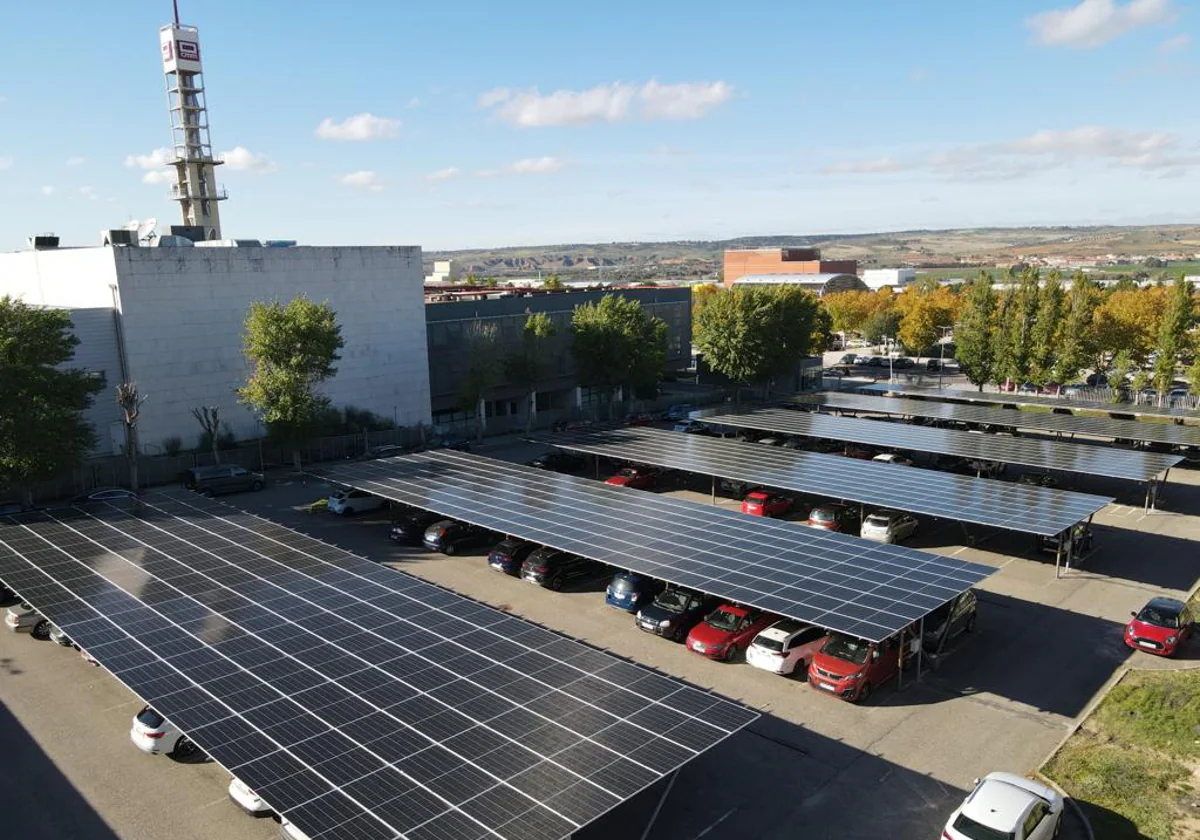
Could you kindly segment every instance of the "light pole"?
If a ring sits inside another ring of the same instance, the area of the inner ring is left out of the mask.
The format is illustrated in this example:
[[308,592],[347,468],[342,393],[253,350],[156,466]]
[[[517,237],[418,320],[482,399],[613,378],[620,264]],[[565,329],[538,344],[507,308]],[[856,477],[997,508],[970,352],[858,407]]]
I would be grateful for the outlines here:
[[953,330],[953,325],[939,325],[935,328],[942,332],[940,339],[940,358],[938,372],[938,388],[941,389],[943,385],[944,361],[944,356],[946,340],[949,332]]
[[892,337],[886,336],[882,336],[884,343],[884,348],[889,360],[889,383],[894,381],[894,370],[893,363],[894,355],[892,349],[892,344],[895,339]]

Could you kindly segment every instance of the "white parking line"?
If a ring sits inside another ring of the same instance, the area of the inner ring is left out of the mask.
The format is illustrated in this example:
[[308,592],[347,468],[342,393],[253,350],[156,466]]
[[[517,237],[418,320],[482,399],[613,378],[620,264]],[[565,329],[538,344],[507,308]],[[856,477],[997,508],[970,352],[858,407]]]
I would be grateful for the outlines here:
[[144,704],[140,699],[136,697],[121,703],[116,704],[100,710],[101,715],[124,707],[133,705]]

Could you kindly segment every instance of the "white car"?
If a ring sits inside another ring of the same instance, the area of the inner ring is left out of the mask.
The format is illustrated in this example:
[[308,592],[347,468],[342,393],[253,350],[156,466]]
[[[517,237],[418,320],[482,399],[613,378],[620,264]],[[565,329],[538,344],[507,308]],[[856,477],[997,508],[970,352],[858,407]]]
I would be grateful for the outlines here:
[[34,639],[43,640],[50,638],[51,623],[34,610],[28,603],[21,603],[7,608],[4,620],[6,628],[14,632],[29,632]]
[[257,795],[253,790],[236,777],[231,777],[228,793],[230,799],[249,815],[256,817],[272,815],[273,811],[262,798]]
[[875,462],[893,464],[903,466],[912,466],[913,462],[911,459],[894,453],[885,453],[874,456],[871,460]]
[[178,759],[188,758],[199,752],[199,748],[188,738],[161,715],[149,706],[146,706],[133,717],[130,733],[131,742],[144,752],[155,755],[168,753]]
[[280,830],[280,834],[281,840],[312,840],[309,836],[301,831],[285,817],[281,819]]
[[386,500],[381,497],[358,490],[339,490],[330,495],[328,499],[328,510],[332,513],[347,516],[382,508]]
[[746,662],[754,667],[781,675],[794,675],[802,679],[806,678],[811,657],[824,643],[828,635],[825,629],[809,625],[790,619],[785,619],[775,623],[757,634],[746,650]]
[[861,525],[859,536],[864,539],[891,544],[899,542],[912,536],[918,528],[918,520],[910,514],[898,511],[885,509],[876,511],[868,515]]
[[948,840],[989,840],[1001,837],[1013,840],[1048,840],[1058,835],[1063,817],[1064,803],[1063,797],[1050,787],[1014,774],[994,771],[981,780],[976,780],[974,788],[948,820],[942,836]]
[[673,427],[673,431],[692,434],[697,433],[704,433],[707,429],[706,425],[696,420],[685,419],[676,423]]

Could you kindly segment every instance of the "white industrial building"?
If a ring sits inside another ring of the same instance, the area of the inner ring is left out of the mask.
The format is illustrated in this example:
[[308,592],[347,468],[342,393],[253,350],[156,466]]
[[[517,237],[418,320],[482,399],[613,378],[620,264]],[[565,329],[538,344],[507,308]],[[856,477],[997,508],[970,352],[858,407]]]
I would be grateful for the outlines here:
[[145,452],[154,454],[165,438],[176,436],[192,446],[202,430],[190,411],[197,406],[217,405],[237,438],[253,438],[263,431],[250,410],[239,403],[235,392],[251,369],[243,354],[243,327],[250,304],[255,301],[287,301],[302,294],[317,302],[328,301],[335,310],[345,343],[337,374],[323,386],[335,407],[354,405],[406,425],[430,424],[430,393],[420,248],[407,246],[361,247],[223,247],[217,242],[207,247],[118,247],[44,248],[0,255],[0,295],[11,295],[32,304],[69,310],[80,341],[73,364],[103,377],[108,387],[97,396],[89,415],[99,439],[97,454],[118,453],[125,442],[120,415],[115,405],[115,388],[122,380],[134,380],[148,398],[141,411],[139,437]]
[[876,290],[886,287],[902,288],[915,282],[916,276],[916,270],[912,268],[891,268],[887,269],[870,269],[862,271],[861,278],[870,290]]

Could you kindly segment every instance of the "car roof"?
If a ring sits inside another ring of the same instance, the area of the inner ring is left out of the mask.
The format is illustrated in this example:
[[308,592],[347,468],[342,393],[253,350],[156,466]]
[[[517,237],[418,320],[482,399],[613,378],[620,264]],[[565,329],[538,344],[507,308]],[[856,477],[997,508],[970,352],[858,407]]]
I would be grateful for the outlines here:
[[1040,798],[1032,791],[1016,782],[1025,781],[1011,774],[993,773],[983,780],[963,805],[961,812],[982,825],[1001,831],[1012,831],[1020,822],[1032,802]]
[[767,628],[761,631],[757,636],[772,639],[778,641],[785,641],[789,636],[806,627],[804,623],[791,619],[785,619],[776,622]]
[[1170,611],[1177,614],[1187,607],[1182,601],[1176,599],[1165,597],[1156,597],[1147,602],[1146,607],[1164,611]]
[[750,608],[739,605],[727,603],[722,603],[718,609],[727,612],[738,615],[746,615],[750,612]]
[[747,498],[751,497],[762,498],[766,498],[773,494],[771,494],[764,490],[758,489],[760,490],[753,490],[747,494]]
[[881,517],[892,518],[901,515],[900,512],[892,509],[879,509],[868,514],[868,518],[875,517]]

